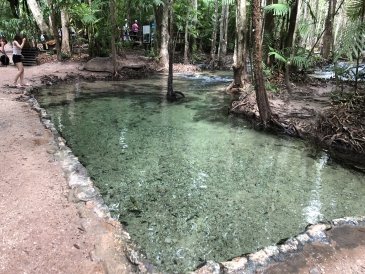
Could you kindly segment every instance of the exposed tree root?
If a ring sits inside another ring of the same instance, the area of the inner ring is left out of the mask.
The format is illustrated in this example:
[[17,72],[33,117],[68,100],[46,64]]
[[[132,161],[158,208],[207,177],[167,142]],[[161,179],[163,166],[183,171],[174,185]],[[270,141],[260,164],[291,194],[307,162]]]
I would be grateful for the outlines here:
[[318,132],[324,136],[320,139],[329,146],[341,146],[353,151],[360,153],[365,153],[365,126],[364,128],[365,114],[364,106],[365,104],[365,96],[357,96],[354,100],[342,101],[322,115],[318,121]]
[[[182,92],[178,91],[174,91],[171,95],[167,94],[166,97],[168,101],[173,102],[183,98],[185,98],[185,96]],[[177,96],[178,95],[180,96]]]

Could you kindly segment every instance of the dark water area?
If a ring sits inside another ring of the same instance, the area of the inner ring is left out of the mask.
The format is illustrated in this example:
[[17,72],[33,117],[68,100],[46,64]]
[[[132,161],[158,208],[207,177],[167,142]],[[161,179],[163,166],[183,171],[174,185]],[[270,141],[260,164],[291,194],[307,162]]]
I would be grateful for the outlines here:
[[302,232],[307,224],[347,216],[364,216],[365,188],[364,175],[334,163],[325,152],[315,150],[302,141],[286,137],[278,137],[253,130],[244,121],[228,115],[228,106],[231,98],[221,90],[230,82],[229,76],[201,75],[177,76],[174,82],[176,90],[184,92],[187,99],[176,103],[169,103],[165,100],[166,78],[162,77],[124,82],[99,82],[57,86],[43,89],[38,100],[51,116],[53,122],[75,154],[85,166],[94,182],[100,190],[113,215],[123,223],[133,239],[151,262],[164,272],[186,272],[194,269],[205,260],[223,261],[277,242],[282,239]]

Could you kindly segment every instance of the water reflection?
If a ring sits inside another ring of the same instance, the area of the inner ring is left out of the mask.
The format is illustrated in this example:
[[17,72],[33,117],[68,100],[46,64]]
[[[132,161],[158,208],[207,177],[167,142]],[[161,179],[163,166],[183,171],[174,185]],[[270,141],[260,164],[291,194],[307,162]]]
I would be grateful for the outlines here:
[[316,223],[323,219],[323,215],[321,212],[322,205],[321,200],[322,181],[321,177],[321,173],[325,166],[328,160],[328,156],[327,154],[323,154],[323,155],[318,161],[318,163],[316,163],[317,168],[316,169],[316,174],[313,185],[313,189],[311,190],[311,194],[308,206],[307,206],[303,209],[303,213],[306,218],[307,223],[312,224]]
[[282,138],[255,132],[242,120],[227,116],[224,109],[231,99],[222,93],[226,82],[209,82],[199,79],[175,79],[176,89],[185,92],[188,99],[178,104],[170,104],[164,99],[165,89],[165,80],[157,79],[152,82],[146,81],[115,83],[84,83],[80,84],[79,97],[72,100],[69,93],[75,94],[75,86],[69,86],[45,90],[40,102],[52,116],[53,121],[72,149],[82,162],[97,185],[115,217],[125,224],[132,237],[151,261],[165,272],[186,272],[193,269],[204,260],[222,261],[260,248],[301,232],[308,222],[352,215],[364,215],[363,207],[365,194],[363,175],[343,168],[331,162],[326,155],[308,157],[312,152],[304,142],[287,138]]

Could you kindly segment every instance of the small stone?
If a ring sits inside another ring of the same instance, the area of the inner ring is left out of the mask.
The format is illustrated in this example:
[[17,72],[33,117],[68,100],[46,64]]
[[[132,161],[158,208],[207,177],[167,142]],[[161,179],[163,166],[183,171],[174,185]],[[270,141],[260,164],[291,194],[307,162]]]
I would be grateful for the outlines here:
[[222,264],[224,267],[224,273],[228,274],[233,273],[245,273],[245,271],[248,259],[244,257],[240,257],[236,258],[231,261],[223,262]]
[[309,272],[311,274],[321,274],[322,272],[322,271],[315,267],[316,268],[312,268]]
[[221,273],[220,264],[213,261],[207,261],[205,265],[193,272],[195,274],[219,274]]

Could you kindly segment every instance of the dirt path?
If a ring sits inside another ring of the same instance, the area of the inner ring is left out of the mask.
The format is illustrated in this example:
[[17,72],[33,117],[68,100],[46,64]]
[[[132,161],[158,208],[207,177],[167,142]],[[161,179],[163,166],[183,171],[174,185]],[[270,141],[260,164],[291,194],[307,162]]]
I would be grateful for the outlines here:
[[[123,254],[124,244],[120,224],[106,216],[98,213],[97,206],[93,201],[75,203],[69,200],[70,190],[64,170],[55,155],[57,149],[51,132],[44,127],[40,121],[38,113],[31,109],[28,103],[17,100],[23,91],[4,87],[11,82],[16,70],[13,66],[0,68],[0,197],[0,274],[27,273],[65,273],[69,274],[96,273],[132,273],[134,269]],[[365,273],[365,228],[345,225],[328,231],[328,243],[316,242],[306,245],[300,250],[285,256],[280,256],[281,260],[271,261],[263,267],[258,268],[251,273]],[[26,67],[25,74],[26,80],[36,86],[41,85],[40,76],[53,75],[62,78],[71,73],[91,76],[90,72],[78,71],[78,63],[48,63],[34,67]],[[228,268],[217,272],[203,269],[196,273],[241,273]]]
[[[25,273],[130,273],[131,269],[122,251],[122,245],[119,239],[121,225],[106,216],[98,216],[95,212],[95,206],[92,201],[75,203],[68,201],[69,187],[60,163],[54,158],[56,149],[51,132],[41,124],[38,113],[31,109],[28,103],[17,101],[20,90],[4,88],[3,86],[11,83],[15,70],[14,66],[0,67],[0,194],[0,273],[8,274]],[[40,85],[39,76],[52,73],[61,76],[76,69],[77,64],[47,64],[36,67],[26,68],[26,77],[28,82],[36,85]]]

